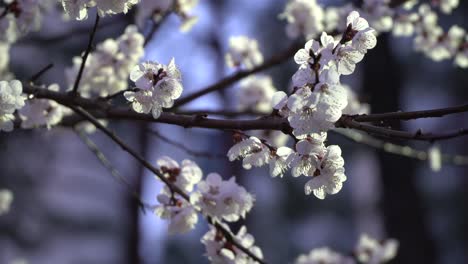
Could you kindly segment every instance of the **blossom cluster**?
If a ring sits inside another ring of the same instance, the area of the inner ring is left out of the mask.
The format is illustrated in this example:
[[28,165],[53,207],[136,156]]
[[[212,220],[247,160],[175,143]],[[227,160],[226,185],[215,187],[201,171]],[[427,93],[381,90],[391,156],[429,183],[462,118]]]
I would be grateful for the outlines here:
[[9,132],[13,130],[14,126],[13,121],[15,117],[13,115],[15,111],[24,107],[25,103],[25,98],[22,94],[22,90],[23,88],[21,82],[17,80],[13,80],[11,81],[0,81],[0,131],[4,131]]
[[225,58],[227,65],[232,68],[243,68],[249,70],[263,63],[263,56],[259,49],[257,41],[248,37],[240,35],[241,36],[233,36],[229,38],[229,48]]
[[[136,26],[131,25],[126,28],[124,33],[116,39],[108,39],[103,42],[98,44],[95,51],[89,54],[80,82],[79,90],[82,95],[87,97],[96,96],[107,96],[128,89],[128,79],[131,71],[141,58],[144,53],[143,45],[144,41],[143,35],[138,32]],[[82,63],[82,56],[73,57],[73,67],[67,68],[65,72],[70,89],[73,87]]]
[[162,112],[162,108],[169,108],[173,106],[175,100],[182,94],[183,88],[181,81],[181,74],[175,63],[173,58],[167,66],[153,61],[144,62],[134,66],[130,74],[130,79],[134,82],[138,91],[128,91],[124,93],[125,98],[132,103],[133,110],[139,113],[147,113],[151,112],[154,118],[158,118]]
[[[49,128],[59,123],[65,115],[71,114],[71,110],[68,108],[52,100],[46,99],[40,99],[32,97],[26,101],[25,106],[19,110],[19,115],[21,119],[21,127],[25,129],[29,129],[37,127],[45,127]],[[60,88],[58,84],[52,84],[45,88],[41,88],[56,92],[59,92]]]
[[0,189],[0,215],[6,214],[10,209],[11,204],[13,200],[13,194],[10,190],[6,189]]
[[96,7],[100,16],[110,15],[115,14],[123,13],[127,13],[132,6],[137,4],[140,0],[61,0],[61,2],[65,12],[72,18],[79,20],[87,19],[88,15],[88,9],[92,7]]
[[141,0],[138,6],[136,17],[137,23],[142,29],[148,20],[154,23],[159,23],[168,13],[173,12],[177,14],[183,22],[180,27],[181,31],[185,32],[191,29],[194,24],[199,20],[197,16],[190,15],[191,10],[198,4],[199,0],[157,0],[159,1],[151,0]]
[[20,37],[33,30],[38,30],[40,27],[45,10],[46,12],[52,6],[55,1],[53,0],[8,0],[2,2],[6,3],[0,7],[0,14],[2,14],[2,18],[0,20],[0,41],[5,42],[13,43]]
[[357,263],[368,264],[380,264],[385,263],[395,258],[398,248],[398,241],[394,239],[389,239],[382,241],[377,241],[366,234],[362,234],[354,250],[353,254],[349,255],[343,255],[326,247],[318,248],[312,250],[307,254],[302,254],[296,259],[295,264],[315,264],[319,263],[324,264],[353,264]]
[[[230,241],[228,241],[223,233],[215,227],[210,227],[210,230],[203,236],[201,240],[206,249],[206,255],[211,263],[242,264],[254,264],[259,263],[233,245]],[[260,248],[254,245],[254,238],[251,234],[247,233],[247,228],[243,225],[235,235],[231,232],[228,226],[224,224],[224,228],[228,230],[230,236],[235,238],[243,247],[248,249],[251,253],[260,258],[263,258],[263,254]]]
[[[302,0],[291,0],[286,4],[284,12],[279,17],[287,21],[286,32],[290,38],[297,38],[303,35],[308,39],[317,37],[323,30],[330,33],[344,31],[343,20],[350,11],[357,10],[377,32],[391,32],[396,36],[414,36],[414,47],[416,51],[420,51],[430,58],[436,61],[444,60],[453,58],[456,65],[463,68],[468,68],[468,37],[465,30],[456,25],[451,26],[447,32],[438,24],[438,15],[429,4],[421,3],[417,0],[407,1],[394,7],[391,0],[364,0],[359,7],[349,4],[338,7],[323,7],[314,0],[310,1]],[[450,13],[459,5],[459,0],[432,1],[433,6],[438,7],[445,15]]]
[[[324,199],[327,194],[335,194],[341,190],[343,183],[346,179],[343,160],[340,147],[336,145],[326,146],[327,131],[332,129],[344,112],[364,111],[349,88],[340,84],[340,75],[348,75],[354,71],[356,63],[360,62],[369,49],[375,48],[376,38],[373,30],[365,19],[361,17],[358,12],[354,11],[349,14],[346,21],[347,27],[342,37],[339,41],[323,32],[319,41],[311,40],[305,44],[305,48],[300,50],[295,54],[294,58],[300,69],[292,77],[294,92],[289,96],[284,92],[276,92],[271,99],[273,107],[281,117],[287,118],[292,129],[292,134],[296,140],[294,149],[284,146],[279,147],[270,145],[266,140],[262,140],[256,137],[239,134],[235,136],[236,144],[228,151],[227,155],[230,161],[242,159],[244,168],[260,167],[269,164],[271,177],[282,176],[289,167],[294,177],[302,176],[311,177],[305,185],[305,193],[314,195],[320,199]],[[352,106],[347,109],[349,93],[352,98]],[[250,88],[253,94],[259,89],[254,87]],[[243,102],[248,102],[245,98]]]
[[[203,172],[195,162],[188,160],[183,160],[180,164],[171,158],[164,156],[157,160],[157,167],[160,173],[170,184],[165,186],[157,197],[159,204],[155,206],[155,214],[164,219],[169,220],[169,234],[185,233],[193,229],[198,221],[198,211],[210,218],[212,223],[219,223],[229,232],[229,227],[221,222],[225,221],[233,222],[245,217],[253,206],[254,200],[253,196],[237,183],[234,177],[224,181],[218,173],[211,173],[203,180]],[[208,233],[204,235],[201,241],[206,246],[207,256],[213,263],[253,263],[247,255],[234,246],[214,224]],[[240,244],[255,253],[258,258],[262,256],[261,250],[253,245],[253,237],[246,233],[245,226],[238,231],[237,235],[231,234]],[[189,196],[189,200],[173,190],[175,186]]]

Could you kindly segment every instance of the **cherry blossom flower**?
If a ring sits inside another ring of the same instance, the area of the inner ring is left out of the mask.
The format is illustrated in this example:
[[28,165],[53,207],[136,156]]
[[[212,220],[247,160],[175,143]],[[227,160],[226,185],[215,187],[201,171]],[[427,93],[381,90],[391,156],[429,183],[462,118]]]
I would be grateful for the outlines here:
[[123,13],[127,13],[132,6],[137,4],[140,0],[98,0],[100,1],[92,0],[61,0],[65,13],[71,17],[78,20],[82,20],[88,18],[88,8],[97,7],[99,15],[102,16]]
[[326,247],[318,248],[312,250],[307,254],[303,254],[298,257],[294,263],[297,264],[352,264],[355,262],[350,258],[342,255]]
[[227,155],[230,161],[233,161],[237,159],[243,158],[243,167],[246,169],[251,169],[252,166],[259,167],[269,163],[270,157],[270,149],[257,138],[252,136],[247,139],[241,141],[236,144],[229,149]]
[[289,0],[285,8],[284,12],[279,15],[279,18],[286,20],[288,24],[286,28],[286,32],[288,36],[293,39],[297,38],[300,36],[304,36],[308,39],[316,37],[324,28],[323,24],[324,16],[324,12],[321,6],[317,4],[316,0]]
[[346,179],[344,172],[344,161],[341,155],[341,150],[339,146],[335,145],[331,145],[326,148],[325,155],[317,157],[316,161],[316,165],[311,168],[315,168],[315,172],[310,173],[310,169],[307,175],[313,177],[305,185],[305,193],[308,195],[313,192],[316,197],[323,200],[326,196],[326,194],[336,194],[341,190],[343,183]]
[[10,209],[11,204],[13,200],[13,194],[10,190],[6,189],[0,189],[0,215],[7,214]]
[[263,55],[259,50],[257,40],[249,38],[245,36],[235,36],[229,38],[229,48],[227,53],[225,57],[226,62],[229,67],[242,67],[246,69],[251,69],[260,64],[263,63]]
[[49,0],[15,0],[13,1],[7,1],[0,9],[0,13],[3,14],[2,19],[0,19],[0,41],[4,41],[12,43],[16,41],[20,37],[31,31],[36,31],[40,29],[43,15],[43,11],[48,9],[53,5],[53,1]]
[[287,169],[289,166],[289,156],[294,152],[291,148],[287,147],[280,147],[271,155],[271,159],[269,163],[270,167],[269,168],[270,174],[273,178],[278,176],[282,177],[284,173]]
[[191,10],[195,8],[199,1],[197,0],[141,0],[138,6],[136,18],[138,24],[142,29],[149,18],[155,23],[159,23],[164,16],[169,12],[173,11],[182,19],[181,31],[185,32],[191,29],[191,28],[199,19],[195,16],[190,15]]
[[459,4],[459,0],[440,0],[438,2],[440,8],[443,13],[448,14],[452,13],[453,9],[457,8]]
[[234,176],[225,182],[218,173],[209,173],[206,179],[197,184],[197,189],[190,197],[190,202],[197,208],[201,210],[203,214],[208,215],[216,219],[223,219],[230,222],[237,221],[240,217],[245,218],[245,215],[250,211],[253,206],[254,199],[253,196],[242,187],[237,184]]
[[[26,101],[26,105],[19,110],[19,114],[22,121],[21,123],[21,127],[27,129],[44,126],[48,128],[58,124],[63,118],[63,116],[70,113],[70,109],[63,106],[52,100],[46,99],[41,99],[33,98]],[[52,84],[46,89],[57,92],[61,89],[57,84]]]
[[[210,260],[210,263],[225,264],[254,264],[258,263],[251,258],[225,238],[224,234],[215,227],[211,226],[209,231],[202,237],[201,242],[205,245],[207,258]],[[228,230],[232,237],[244,247],[249,249],[250,252],[262,260],[263,256],[261,249],[254,245],[254,238],[251,234],[247,233],[247,230],[245,226],[241,227],[236,235],[232,234],[232,233],[227,225],[223,225],[224,228]]]
[[390,239],[380,242],[370,237],[366,234],[362,234],[360,238],[359,242],[355,250],[356,255],[358,260],[362,263],[371,264],[379,264],[384,263],[392,259],[396,256],[398,248],[398,241],[394,239]]
[[164,187],[161,192],[157,197],[157,199],[160,204],[156,206],[154,211],[160,218],[170,220],[168,228],[170,234],[185,233],[193,229],[198,221],[198,215],[194,208],[186,200],[179,197],[178,195],[171,193],[168,187]]
[[[79,89],[81,95],[88,97],[99,96],[103,97],[120,92],[128,88],[128,80],[130,73],[144,53],[143,47],[144,37],[138,31],[135,25],[131,25],[126,28],[124,33],[116,39],[108,39],[97,45],[96,50],[89,54],[81,79]],[[82,58],[81,56],[73,58],[73,66],[69,68],[65,71],[69,87],[72,88],[82,63]]]
[[317,164],[320,163],[318,159],[324,155],[326,151],[326,146],[325,148],[324,142],[326,139],[327,135],[325,132],[320,134],[313,134],[309,136],[305,139],[298,141],[295,146],[296,151],[290,154],[286,162],[291,166],[291,172],[293,177],[297,177],[301,175],[310,176],[314,175],[317,168]]
[[130,79],[135,82],[136,87],[141,90],[136,92],[129,91],[124,93],[124,95],[128,101],[132,102],[132,107],[136,112],[143,113],[148,113],[151,111],[154,118],[158,118],[162,112],[162,108],[171,108],[175,99],[179,98],[182,93],[183,89],[181,82],[181,76],[180,72],[175,64],[175,60],[173,58],[168,65],[163,65],[156,62],[145,62],[135,66],[130,75]]
[[202,178],[202,171],[198,165],[194,162],[189,160],[183,160],[180,166],[175,160],[174,160],[169,157],[165,156],[157,160],[158,167],[163,174],[170,182],[186,192],[192,192],[193,188]]
[[353,11],[348,15],[347,20],[347,25],[351,26],[352,43],[352,47],[362,53],[366,53],[368,49],[373,49],[376,45],[376,38],[374,34],[374,29],[370,27],[368,23],[365,19],[361,17],[357,11]]
[[20,81],[16,80],[10,81],[0,81],[0,131],[9,132],[13,130],[13,122],[14,118],[13,113],[18,110],[24,107],[25,103],[25,98],[22,94],[22,85]]
[[237,94],[238,102],[238,109],[243,111],[246,110],[262,112],[269,112],[272,110],[270,102],[273,95],[276,91],[276,89],[273,84],[271,77],[263,75],[257,76],[252,76],[245,79],[240,83],[240,88]]

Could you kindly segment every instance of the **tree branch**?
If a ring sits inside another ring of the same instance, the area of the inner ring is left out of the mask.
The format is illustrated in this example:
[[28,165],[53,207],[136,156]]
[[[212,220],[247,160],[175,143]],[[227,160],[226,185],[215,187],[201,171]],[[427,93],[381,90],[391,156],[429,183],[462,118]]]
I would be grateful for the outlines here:
[[358,122],[372,122],[394,120],[409,120],[414,119],[436,117],[440,117],[451,114],[466,112],[468,112],[468,103],[463,105],[457,106],[437,109],[416,111],[402,112],[394,112],[377,114],[359,115],[353,116],[353,119]]
[[[361,144],[389,153],[419,160],[424,161],[428,159],[428,153],[427,151],[415,149],[407,145],[400,145],[378,139],[359,131],[355,131],[347,129],[337,129],[332,131],[333,132],[354,142]],[[450,163],[456,165],[468,165],[468,156],[446,154],[442,154],[442,161],[446,163]]]
[[99,14],[96,14],[95,22],[89,38],[89,41],[81,63],[80,68],[73,87],[72,93],[76,95],[78,92],[79,84],[81,80],[83,71],[88,57],[90,52],[91,52],[93,42],[95,34],[96,33],[100,18]]
[[354,120],[352,116],[343,116],[336,125],[337,127],[350,128],[359,130],[375,135],[388,138],[397,139],[428,141],[433,142],[439,140],[444,140],[453,138],[465,135],[468,135],[468,129],[461,129],[454,131],[445,132],[439,133],[423,133],[421,129],[418,130],[414,133],[409,132],[390,129],[367,124],[360,123]]
[[224,89],[238,81],[248,76],[267,69],[282,63],[289,59],[293,57],[296,52],[303,46],[303,43],[295,42],[290,47],[283,51],[273,56],[262,64],[250,70],[243,70],[233,74],[220,80],[216,83],[209,86],[198,91],[181,98],[174,103],[174,107],[179,107],[188,103],[206,94],[216,91]]
[[[129,146],[119,137],[103,125],[93,116],[85,110],[78,106],[70,105],[69,107],[78,114],[94,125],[111,139],[125,151],[131,155],[145,167],[157,176],[160,180],[164,182],[169,189],[173,192],[179,194],[182,198],[186,200],[190,203],[190,199],[188,194],[187,194],[178,187],[174,185],[160,173],[158,169],[153,166],[134,150]],[[241,244],[232,236],[226,237],[226,239],[250,257],[262,264],[267,263],[256,256]],[[208,222],[213,225],[224,233],[229,234],[229,233],[223,226],[218,223],[213,221],[210,216],[206,218]]]
[[80,138],[86,145],[93,154],[97,157],[99,161],[111,174],[116,180],[120,182],[125,186],[126,186],[128,190],[135,199],[144,213],[146,208],[152,208],[152,206],[142,201],[138,193],[133,190],[131,185],[120,173],[112,164],[105,155],[91,139],[87,136],[85,132],[75,129],[75,131]]
[[155,130],[151,129],[147,132],[154,136],[167,143],[168,144],[172,145],[182,150],[188,154],[196,157],[215,158],[226,158],[226,156],[221,154],[213,154],[209,152],[202,152],[193,150],[178,142],[167,137],[163,135],[159,132]]
[[[89,99],[79,96],[74,96],[66,93],[56,92],[34,86],[25,85],[23,88],[24,93],[32,94],[39,98],[51,99],[71,108],[78,106],[91,111],[94,117],[99,118],[125,120],[136,120],[177,125],[187,128],[192,127],[208,128],[226,130],[278,130],[282,131],[286,134],[290,134],[291,128],[287,119],[275,116],[265,116],[255,119],[246,120],[244,119],[232,120],[208,118],[204,115],[184,115],[172,113],[162,113],[158,119],[154,119],[151,114],[145,114],[137,113],[128,108],[122,108],[114,107],[107,102],[98,100]],[[468,134],[467,129],[463,129],[441,133],[424,133],[420,130],[414,133],[395,130],[361,123],[363,119],[376,121],[392,119],[414,119],[424,117],[431,117],[442,116],[446,114],[457,113],[468,111],[468,107],[463,106],[412,112],[402,112],[383,114],[374,114],[358,116],[343,115],[335,124],[336,127],[351,128],[363,131],[371,134],[389,138],[433,141],[453,138]],[[74,115],[64,118],[62,125],[73,125],[84,119]]]

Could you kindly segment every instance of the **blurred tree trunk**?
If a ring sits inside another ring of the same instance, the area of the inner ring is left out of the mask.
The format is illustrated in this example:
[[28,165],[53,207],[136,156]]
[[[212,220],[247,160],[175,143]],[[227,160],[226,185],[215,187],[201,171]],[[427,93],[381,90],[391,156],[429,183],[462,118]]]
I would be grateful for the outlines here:
[[[377,153],[380,164],[380,171],[383,186],[381,201],[385,227],[389,237],[397,238],[400,242],[400,247],[396,263],[435,263],[437,255],[433,241],[428,231],[426,213],[423,207],[423,202],[415,184],[415,164],[413,160],[407,158],[386,153]],[[370,98],[372,112],[376,113],[399,110],[399,100],[402,93],[402,87],[404,75],[397,64],[390,51],[390,46],[388,35],[380,37],[376,49],[368,53],[363,64],[365,76],[363,82],[364,91]],[[396,122],[391,124],[394,129],[401,129],[401,122]]]
[[[129,243],[128,250],[129,263],[137,264],[141,263],[141,259],[139,253],[140,242],[139,227],[139,217],[141,210],[140,206],[132,195],[128,194],[127,199],[131,214],[130,215]],[[147,132],[149,124],[142,123],[138,125],[139,134],[138,139],[139,137],[139,150],[142,156],[145,157],[149,154],[149,135]],[[136,175],[133,179],[133,189],[137,194],[141,194],[141,186],[143,179],[145,169],[142,165],[138,164],[135,175]]]

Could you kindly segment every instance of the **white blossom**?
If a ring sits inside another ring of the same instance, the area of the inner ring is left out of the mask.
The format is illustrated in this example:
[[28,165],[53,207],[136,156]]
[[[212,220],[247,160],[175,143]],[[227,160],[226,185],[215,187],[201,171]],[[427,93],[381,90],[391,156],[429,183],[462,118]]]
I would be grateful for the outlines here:
[[269,163],[270,157],[270,149],[257,138],[252,136],[248,138],[239,142],[231,147],[228,152],[227,155],[230,161],[242,158],[243,160],[243,165],[244,169],[251,169],[252,166],[259,167]]
[[443,13],[448,14],[452,13],[453,9],[457,8],[459,4],[459,0],[439,0],[438,2],[441,10]]
[[185,233],[193,229],[198,221],[198,214],[189,202],[175,194],[171,193],[168,187],[164,187],[161,192],[157,197],[157,199],[160,204],[156,206],[155,210],[155,214],[162,218],[170,221],[168,228],[170,234]]
[[326,149],[324,142],[326,139],[327,135],[325,132],[320,134],[313,134],[309,136],[305,139],[298,141],[295,146],[296,151],[292,153],[288,156],[287,163],[291,168],[291,172],[293,177],[297,177],[301,175],[310,176],[314,175],[317,168],[317,164],[320,163],[318,159],[324,156]]
[[442,166],[442,156],[440,148],[441,147],[437,144],[433,144],[428,150],[428,157],[429,165],[432,171],[437,172],[441,170]]
[[50,0],[16,0],[7,2],[4,6],[0,7],[0,14],[4,14],[0,20],[0,41],[6,41],[12,43],[16,41],[20,37],[26,34],[30,31],[37,31],[40,27],[43,15],[43,11],[47,9],[54,3]]
[[[27,100],[25,106],[19,110],[20,117],[22,121],[20,126],[23,128],[28,129],[36,127],[45,126],[48,128],[58,124],[63,118],[63,116],[70,113],[69,109],[59,104],[53,100],[45,99],[32,98]],[[60,88],[57,84],[52,84],[47,88],[48,90],[58,92]]]
[[324,21],[324,12],[321,6],[317,4],[316,0],[289,0],[287,4],[283,13],[281,13],[279,17],[286,20],[287,24],[286,31],[288,37],[294,39],[304,35],[308,39],[316,37],[318,34],[324,30],[323,19]]
[[276,89],[273,85],[273,82],[270,76],[258,75],[260,76],[252,76],[245,79],[240,83],[240,88],[237,94],[238,102],[238,110],[246,110],[262,112],[269,112],[272,110],[271,105],[271,100],[273,95],[276,91]]
[[211,216],[217,219],[223,219],[230,222],[237,221],[240,217],[245,218],[245,215],[250,211],[253,206],[254,199],[252,195],[246,191],[244,187],[239,186],[236,182],[235,177],[231,177],[228,181],[224,181],[218,173],[210,173],[205,180],[202,180],[197,186],[197,190],[191,194],[190,199],[191,203],[197,208],[201,210],[203,214]]
[[7,214],[10,209],[11,204],[13,200],[13,194],[10,190],[6,189],[0,189],[0,215]]
[[251,69],[260,64],[263,63],[263,55],[259,50],[257,40],[249,38],[245,36],[234,36],[229,38],[229,48],[227,53],[225,57],[226,62],[229,67],[242,67],[246,69]]
[[[130,73],[144,53],[143,45],[144,41],[144,37],[138,31],[135,25],[131,25],[126,28],[124,33],[116,39],[107,39],[103,42],[98,44],[95,51],[89,54],[80,82],[79,91],[83,96],[88,97],[99,96],[103,97],[120,92],[128,88],[128,80]],[[82,57],[73,57],[73,66],[69,68],[65,71],[70,90],[74,84],[82,63]]]
[[270,167],[269,168],[270,174],[273,178],[278,176],[282,177],[284,173],[287,169],[289,166],[289,156],[294,152],[291,148],[287,147],[280,147],[271,155],[271,159],[269,163]]
[[[205,245],[206,255],[210,262],[216,264],[254,264],[258,263],[251,258],[225,238],[224,234],[215,227],[211,226],[209,231],[202,237],[201,242]],[[236,235],[232,234],[232,233],[227,225],[223,225],[224,228],[228,230],[232,237],[258,258],[262,259],[263,255],[261,249],[254,244],[254,238],[251,234],[247,233],[247,230],[245,226],[241,227]]]
[[123,13],[127,13],[132,6],[137,4],[140,0],[61,0],[65,13],[71,17],[78,20],[82,20],[88,18],[88,9],[92,7],[97,7],[98,12],[100,16]]
[[156,62],[145,62],[135,66],[130,75],[130,79],[135,82],[136,87],[141,90],[136,92],[129,91],[124,93],[124,95],[128,101],[132,102],[132,107],[136,112],[143,113],[148,113],[151,111],[154,118],[158,118],[162,112],[162,108],[170,108],[174,104],[174,100],[181,96],[183,89],[181,82],[181,76],[180,72],[175,64],[175,60],[173,58],[167,66]]
[[18,110],[24,107],[25,103],[25,98],[22,94],[22,85],[20,81],[16,80],[10,81],[0,81],[0,131],[9,132],[13,130],[13,123],[14,117],[13,113]]
[[144,28],[145,23],[150,20],[155,23],[159,23],[164,16],[172,9],[180,18],[182,20],[181,31],[186,32],[198,21],[198,17],[194,16],[190,14],[191,10],[198,4],[199,0],[141,0],[138,6],[136,17],[137,22],[140,28]]
[[343,183],[346,179],[344,172],[344,161],[341,155],[341,150],[339,146],[335,145],[327,146],[325,155],[317,157],[316,161],[315,170],[313,173],[308,173],[307,175],[313,177],[305,185],[305,193],[308,195],[313,192],[316,197],[323,200],[326,196],[326,194],[336,194],[341,190]]
[[366,234],[362,234],[360,238],[359,242],[355,250],[355,254],[357,258],[361,263],[372,264],[379,264],[384,263],[392,259],[396,256],[399,244],[397,240],[393,239],[389,239],[382,242],[380,242],[370,237]]
[[352,39],[352,47],[358,51],[365,54],[368,49],[373,49],[376,45],[376,38],[374,34],[374,29],[370,27],[366,19],[362,18],[357,11],[353,11],[348,15],[347,20],[347,25],[351,25]]
[[326,247],[318,248],[312,250],[307,254],[303,254],[298,257],[294,263],[297,264],[352,264],[355,262],[350,258],[346,257]]
[[202,171],[198,165],[194,162],[189,160],[183,160],[180,166],[175,160],[174,160],[166,156],[164,156],[157,160],[157,164],[159,169],[162,173],[164,177],[168,179],[171,183],[183,190],[187,192],[191,192],[196,184],[202,179]]

